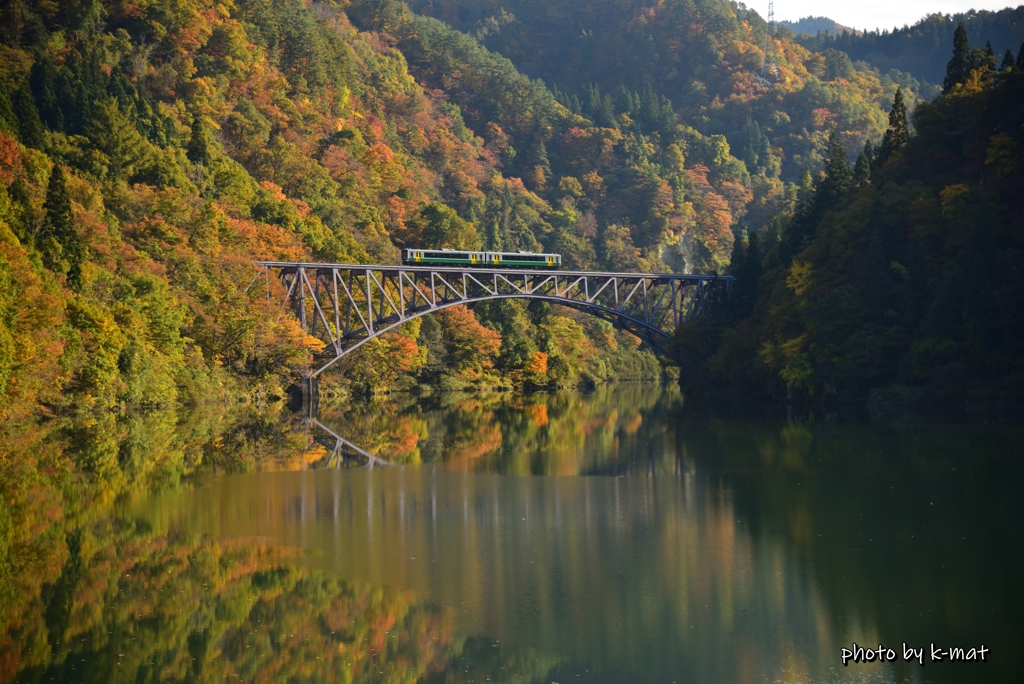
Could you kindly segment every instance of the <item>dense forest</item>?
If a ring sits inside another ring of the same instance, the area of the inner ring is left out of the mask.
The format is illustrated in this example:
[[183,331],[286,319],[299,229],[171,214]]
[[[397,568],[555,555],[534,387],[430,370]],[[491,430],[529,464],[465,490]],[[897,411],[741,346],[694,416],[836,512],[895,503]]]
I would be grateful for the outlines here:
[[[781,231],[781,220],[796,209],[801,179],[821,168],[828,132],[834,130],[849,154],[882,137],[886,112],[898,87],[911,107],[918,98],[918,84],[904,74],[855,66],[840,52],[813,53],[785,38],[771,39],[768,60],[762,60],[765,24],[754,12],[717,0],[645,8],[636,2],[601,4],[593,15],[575,9],[546,22],[524,11],[520,20],[496,5],[479,26],[463,26],[452,5],[451,26],[389,0],[326,3],[194,0],[173,5],[84,0],[60,4],[16,1],[4,4],[0,81],[0,216],[3,232],[0,289],[0,409],[8,418],[57,411],[164,405],[242,393],[257,402],[280,397],[315,345],[275,304],[246,291],[255,258],[393,262],[402,246],[417,245],[558,251],[570,269],[725,271],[737,235]],[[327,382],[356,393],[424,386],[568,386],[662,375],[663,365],[631,337],[594,318],[545,306],[507,302],[448,310],[367,346]]]
[[[720,373],[827,393],[856,384],[858,397],[872,387],[940,382],[932,371],[952,363],[944,385],[962,387],[966,377],[1005,378],[1012,352],[985,353],[1006,336],[926,322],[962,299],[976,312],[1016,272],[993,267],[1012,257],[1018,142],[1019,55],[996,56],[957,34],[957,63],[936,101],[906,72],[881,72],[829,46],[817,52],[773,32],[754,11],[718,0],[645,5],[638,0],[538,7],[521,1],[405,5],[389,0],[313,4],[256,0],[137,4],[85,0],[63,3],[5,3],[0,80],[0,317],[0,409],[7,418],[65,411],[155,406],[243,394],[258,403],[280,397],[316,345],[275,303],[246,290],[257,258],[393,263],[400,247],[418,245],[559,251],[569,269],[734,272],[743,280],[729,310],[757,327],[700,352],[700,373],[681,355],[691,382]],[[501,302],[449,309],[367,346],[342,364],[327,384],[353,393],[437,387],[573,386],[662,376],[665,363],[604,321],[544,305]],[[794,265],[807,268],[823,304],[805,307],[782,296]],[[1006,325],[1001,305],[977,325]],[[965,225],[987,224],[984,244]],[[859,287],[857,300],[832,300]]]
[[931,14],[912,25],[899,28],[854,33],[841,30],[825,32],[803,31],[814,36],[797,36],[796,40],[809,49],[815,51],[836,50],[844,52],[853,60],[862,60],[881,70],[900,69],[927,83],[941,84],[945,76],[944,68],[957,26],[962,24],[980,48],[987,49],[1001,62],[1009,50],[1014,56],[1024,42],[1024,6],[996,11],[970,11],[951,15]]
[[666,138],[666,126],[636,115],[640,107],[657,113],[659,104],[673,107],[676,121],[711,137],[722,136],[747,169],[749,182],[741,169],[720,171],[754,192],[754,206],[769,205],[767,212],[752,212],[745,222],[759,229],[777,209],[783,181],[797,181],[803,168],[820,169],[828,131],[837,129],[849,153],[859,151],[866,139],[879,140],[885,128],[885,114],[899,86],[912,105],[921,97],[921,86],[907,74],[897,71],[882,73],[865,64],[856,64],[837,50],[812,52],[773,30],[764,53],[766,21],[742,4],[713,0],[650,3],[639,0],[614,0],[586,3],[564,0],[541,5],[523,0],[456,0],[452,2],[414,1],[413,8],[475,35],[486,47],[507,57],[520,71],[549,83],[569,109],[580,111],[596,124],[625,131],[639,123],[642,132],[657,131]]
[[1024,313],[1021,266],[1024,261],[1022,146],[1024,142],[1024,52],[998,66],[989,51],[972,46],[963,25],[957,29],[946,71],[943,94],[909,113],[901,97],[893,104],[887,132],[879,146],[868,145],[852,164],[838,139],[833,138],[825,171],[802,189],[798,204],[777,242],[754,235],[736,244],[731,267],[738,280],[726,315],[712,323],[680,329],[676,348],[694,386],[732,387],[737,391],[820,397],[872,398],[878,405],[920,403],[983,407],[1020,404],[1024,355],[1018,320]]
[[[556,251],[570,269],[732,273],[737,282],[710,317],[679,329],[667,360],[602,320],[550,306],[509,301],[446,309],[363,347],[322,381],[338,397],[417,389],[465,390],[576,387],[677,375],[687,394],[882,406],[935,402],[962,410],[1024,403],[1024,272],[1024,61],[1019,10],[929,18],[895,32],[807,36],[772,31],[755,11],[724,0],[479,1],[307,0],[3,0],[0,28],[0,613],[0,679],[21,671],[43,680],[64,666],[108,672],[115,662],[140,679],[161,659],[163,676],[179,679],[251,674],[256,659],[276,673],[357,677],[388,660],[396,678],[473,679],[461,667],[475,647],[420,598],[287,567],[287,550],[179,537],[144,529],[117,507],[143,491],[176,487],[207,472],[240,472],[267,464],[300,468],[325,455],[278,416],[284,395],[318,345],[276,302],[248,289],[257,258],[393,264],[407,246]],[[613,446],[640,426],[636,411],[594,412],[569,399],[444,392],[443,399],[462,402],[458,421],[380,406],[359,442],[402,463],[499,461],[506,472],[536,472],[538,448],[557,441],[566,451],[541,465],[558,474],[586,471],[571,442],[591,433]],[[274,610],[303,638],[275,650],[248,616]],[[235,649],[215,670],[199,671],[213,639]],[[516,402],[517,428],[496,433],[494,417]],[[534,677],[527,659],[496,649],[513,673]],[[161,638],[133,618],[137,608],[161,624]],[[319,671],[306,661],[311,649],[333,654]],[[603,388],[640,407],[650,395]],[[409,647],[427,631],[442,638],[420,650]],[[181,603],[200,621],[185,623]]]

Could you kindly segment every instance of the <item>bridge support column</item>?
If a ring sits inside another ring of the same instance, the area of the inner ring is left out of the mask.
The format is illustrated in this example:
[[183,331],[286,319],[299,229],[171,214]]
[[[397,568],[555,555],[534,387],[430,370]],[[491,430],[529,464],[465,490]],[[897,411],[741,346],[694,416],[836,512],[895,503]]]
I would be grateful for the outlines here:
[[309,418],[315,417],[319,411],[319,379],[311,374],[304,374],[297,384],[292,388],[294,404],[292,406],[292,410],[301,411],[302,414]]

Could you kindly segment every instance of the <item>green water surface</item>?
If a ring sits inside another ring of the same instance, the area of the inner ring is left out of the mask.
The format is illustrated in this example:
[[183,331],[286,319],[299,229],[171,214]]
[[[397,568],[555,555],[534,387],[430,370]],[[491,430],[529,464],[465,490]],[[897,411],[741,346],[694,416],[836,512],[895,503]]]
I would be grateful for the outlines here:
[[[377,403],[317,416],[323,425],[394,465],[327,469],[329,436],[292,418],[289,447],[187,478],[177,485],[130,498],[68,533],[62,568],[9,612],[0,653],[0,678],[16,681],[629,682],[899,682],[1020,681],[1021,601],[1021,428],[983,423],[850,421],[824,416],[795,420],[728,417],[690,407],[676,390],[636,384],[586,394],[459,396]],[[841,664],[842,649],[854,645],[895,650],[897,662]],[[934,662],[932,648],[985,648],[985,662]],[[903,661],[904,646],[924,649],[924,666]]]

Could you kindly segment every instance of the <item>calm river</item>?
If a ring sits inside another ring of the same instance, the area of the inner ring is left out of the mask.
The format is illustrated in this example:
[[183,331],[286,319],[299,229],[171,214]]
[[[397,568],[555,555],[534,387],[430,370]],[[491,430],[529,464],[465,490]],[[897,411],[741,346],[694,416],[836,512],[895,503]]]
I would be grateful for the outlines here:
[[[34,618],[22,617],[0,650],[0,672],[17,681],[628,682],[1020,682],[1024,622],[1021,427],[1001,425],[731,419],[693,409],[676,390],[634,384],[586,394],[459,396],[380,404],[318,417],[323,427],[293,421],[293,446],[236,467],[219,470],[114,507],[109,519],[86,523],[107,530],[70,541],[71,556],[59,578],[41,585]],[[332,431],[393,465],[331,468]],[[842,664],[842,649],[873,648],[873,662]],[[949,648],[962,648],[970,662],[949,663]],[[904,660],[905,648],[922,649],[921,664]]]

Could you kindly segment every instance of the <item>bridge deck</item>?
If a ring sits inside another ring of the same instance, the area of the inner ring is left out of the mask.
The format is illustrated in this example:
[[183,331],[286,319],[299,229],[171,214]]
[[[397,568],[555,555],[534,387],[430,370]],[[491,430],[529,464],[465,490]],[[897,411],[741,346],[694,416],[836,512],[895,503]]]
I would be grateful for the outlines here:
[[505,298],[538,299],[570,307],[610,321],[664,353],[678,324],[706,314],[710,295],[717,289],[729,290],[733,276],[662,273],[625,273],[466,266],[422,266],[271,261],[257,261],[257,265],[266,276],[266,297],[272,297],[270,272],[277,272],[286,301],[297,315],[305,331],[325,343],[314,377],[366,342],[392,330],[408,320],[458,304]]
[[603,277],[689,280],[694,282],[711,280],[734,281],[734,276],[711,274],[691,274],[624,272],[578,271],[519,268],[502,268],[471,266],[411,266],[399,264],[351,264],[315,262],[256,261],[257,266],[279,269],[300,268],[311,270],[367,270],[410,271],[427,273],[434,272],[464,272],[506,275],[510,274],[553,275],[575,277]]

